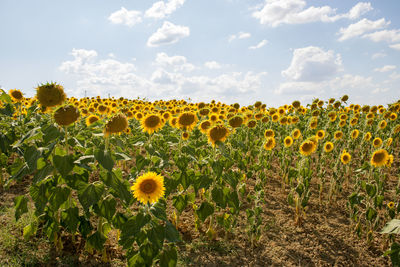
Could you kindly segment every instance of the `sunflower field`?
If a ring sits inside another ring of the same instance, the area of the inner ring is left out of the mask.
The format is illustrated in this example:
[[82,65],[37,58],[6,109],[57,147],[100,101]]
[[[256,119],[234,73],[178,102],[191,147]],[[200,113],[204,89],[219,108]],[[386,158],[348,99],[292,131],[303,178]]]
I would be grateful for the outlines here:
[[369,246],[381,246],[381,253],[377,257],[385,256],[386,263],[400,264],[400,246],[397,235],[400,230],[400,179],[399,165],[400,123],[400,102],[376,106],[347,104],[348,95],[340,99],[318,100],[303,105],[298,101],[279,107],[269,107],[259,101],[251,105],[227,104],[216,101],[195,103],[183,100],[161,100],[152,102],[142,99],[86,97],[79,99],[65,96],[63,85],[47,82],[36,87],[36,97],[26,98],[20,90],[0,91],[0,134],[1,194],[22,183],[27,188],[13,199],[16,221],[33,209],[33,218],[20,233],[27,242],[40,236],[45,238],[57,253],[62,253],[68,243],[99,258],[102,263],[110,264],[113,260],[110,244],[122,251],[125,266],[176,266],[179,262],[187,228],[198,238],[212,242],[219,240],[228,243],[239,235],[253,249],[262,246],[270,230],[263,211],[270,203],[268,199],[270,184],[276,184],[291,214],[290,225],[299,229],[311,224],[308,214],[316,207],[324,211],[340,206],[352,237]]

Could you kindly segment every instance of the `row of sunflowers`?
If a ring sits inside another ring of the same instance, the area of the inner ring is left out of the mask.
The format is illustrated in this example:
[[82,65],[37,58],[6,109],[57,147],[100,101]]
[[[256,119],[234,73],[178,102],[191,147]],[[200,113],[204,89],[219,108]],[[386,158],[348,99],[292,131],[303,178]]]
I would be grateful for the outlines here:
[[[46,235],[59,251],[63,248],[62,235],[81,236],[85,241],[87,250],[101,253],[104,261],[110,261],[106,248],[111,233],[117,234],[118,242],[126,252],[127,264],[131,266],[153,265],[175,266],[178,258],[177,245],[182,242],[179,232],[181,224],[180,217],[184,211],[193,214],[195,229],[210,239],[216,239],[221,231],[228,236],[244,230],[252,244],[256,247],[264,229],[260,214],[265,203],[265,187],[276,173],[287,196],[288,203],[293,207],[294,223],[300,226],[306,222],[306,213],[310,199],[316,191],[320,205],[327,206],[333,205],[338,197],[346,197],[348,214],[356,234],[370,242],[379,237],[377,231],[400,212],[399,191],[386,185],[399,177],[398,167],[400,125],[398,121],[400,103],[376,106],[347,105],[348,96],[326,101],[316,99],[305,107],[298,101],[277,108],[269,107],[259,101],[252,105],[228,104],[215,101],[194,103],[183,100],[168,100],[150,101],[139,99],[88,97],[77,99],[73,97],[67,98],[62,85],[55,83],[38,85],[35,97],[28,98],[19,90],[2,91],[0,106],[2,126],[0,144],[2,173],[0,182],[5,188],[28,179],[30,183],[29,194],[15,198],[17,220],[25,213],[30,202],[34,204],[36,220],[24,228],[24,237],[28,239],[39,234]],[[237,223],[241,214],[245,214],[246,224],[245,229]],[[395,238],[391,234],[390,241],[395,244]],[[346,196],[349,188],[352,193]]]

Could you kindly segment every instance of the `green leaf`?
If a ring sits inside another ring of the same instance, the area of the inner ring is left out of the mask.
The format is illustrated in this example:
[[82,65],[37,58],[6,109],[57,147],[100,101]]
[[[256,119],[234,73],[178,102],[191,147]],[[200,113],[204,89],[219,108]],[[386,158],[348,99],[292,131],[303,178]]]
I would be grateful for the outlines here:
[[204,222],[208,216],[212,215],[214,212],[214,206],[208,202],[203,202],[198,210],[196,210],[196,213],[202,222]]
[[163,250],[160,256],[160,263],[159,261],[160,267],[173,267],[177,266],[178,255],[177,252],[176,248],[173,246],[174,247],[167,248]]
[[26,196],[22,195],[15,197],[14,201],[15,207],[15,218],[17,222],[21,216],[25,213],[28,212],[27,203],[28,203],[28,199]]
[[93,228],[90,223],[90,221],[86,220],[87,219],[83,216],[80,216],[79,219],[79,228],[78,228],[80,233],[82,234],[83,238],[87,239],[86,238],[88,234],[89,235],[91,232]]
[[36,234],[38,228],[37,225],[36,221],[34,221],[23,228],[23,237],[26,241]]
[[123,213],[118,212],[113,216],[112,220],[112,224],[115,228],[120,229],[122,228],[125,223],[128,219]]
[[49,164],[44,167],[44,168],[39,170],[33,177],[32,183],[37,183],[41,181],[51,174],[53,171],[54,170],[53,165]]
[[62,135],[61,131],[55,126],[53,125],[49,125],[41,128],[42,131],[44,135],[43,137],[43,141],[47,144],[52,141],[61,136]]
[[136,164],[137,172],[139,173],[142,169],[150,164],[150,160],[146,159],[141,155],[140,154],[136,156]]
[[75,233],[77,228],[80,221],[79,215],[79,211],[78,207],[75,207],[64,210],[61,214],[61,224],[71,233]]
[[398,219],[393,219],[387,223],[380,232],[382,234],[399,234],[400,232],[400,220]]
[[96,232],[87,238],[87,241],[90,246],[99,251],[101,251],[103,248],[104,244],[107,239],[104,235],[104,234],[98,231],[96,231]]
[[116,203],[116,199],[110,196],[101,201],[97,211],[94,212],[98,213],[101,216],[111,221],[116,211],[116,207],[117,201]]
[[150,242],[151,242],[153,246],[157,247],[157,249],[162,249],[165,237],[165,229],[163,225],[161,224],[155,224],[155,222],[149,230],[147,230],[147,237]]
[[367,209],[366,216],[367,220],[371,221],[376,218],[377,215],[377,211],[374,209],[370,207]]
[[187,195],[181,194],[173,197],[173,205],[177,210],[180,213],[184,212],[183,211],[186,207],[188,203],[188,199]]
[[366,189],[367,193],[371,198],[375,196],[377,190],[375,185],[366,184]]
[[113,190],[113,195],[120,199],[124,200],[125,204],[128,205],[133,201],[133,196],[131,192],[130,191],[130,185],[128,181],[122,179],[122,170],[118,169],[112,172],[102,173],[101,173],[100,177],[104,183],[106,185],[112,188]]
[[181,241],[179,232],[178,231],[173,224],[169,221],[166,222],[165,231],[165,236],[168,241],[173,243]]
[[166,209],[166,203],[161,198],[160,200],[151,206],[150,210],[151,214],[152,214],[157,218],[161,220],[166,221],[167,220]]
[[140,253],[137,253],[129,257],[128,255],[128,266],[131,267],[141,267],[146,266],[146,264],[145,260],[141,257]]
[[123,224],[121,231],[121,234],[119,243],[126,249],[133,245],[136,236],[144,225],[146,225],[150,220],[150,216],[146,215],[142,213],[138,213],[137,215],[131,218]]
[[65,178],[72,170],[74,166],[74,162],[73,157],[72,155],[68,155],[64,156],[55,155],[54,157],[53,155],[53,163],[58,172],[60,173],[63,178]]
[[80,202],[85,210],[88,210],[90,206],[91,206],[99,201],[104,191],[104,187],[103,184],[96,182],[98,183],[89,184],[78,192],[78,197]]
[[123,153],[115,152],[117,153],[114,153],[116,161],[117,160],[131,160],[131,158],[127,155]]
[[10,96],[2,89],[0,89],[1,94],[0,95],[0,100],[7,103],[12,103],[12,100]]
[[153,260],[157,255],[158,253],[158,249],[154,247],[151,243],[147,242],[143,244],[142,244],[139,249],[140,256],[142,257],[148,266],[152,266]]
[[49,202],[51,206],[52,206],[54,211],[57,211],[62,204],[67,200],[69,196],[71,191],[69,188],[65,187],[60,187],[58,186],[53,189],[51,194],[49,198]]
[[102,167],[111,172],[113,168],[114,164],[114,160],[112,159],[110,151],[105,150],[101,148],[95,150],[94,155],[96,159],[100,164]]

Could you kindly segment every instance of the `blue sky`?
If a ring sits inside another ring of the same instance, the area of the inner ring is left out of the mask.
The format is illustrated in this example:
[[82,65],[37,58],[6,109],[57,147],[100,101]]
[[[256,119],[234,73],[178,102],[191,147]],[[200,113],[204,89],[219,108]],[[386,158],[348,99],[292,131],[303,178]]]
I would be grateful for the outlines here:
[[7,90],[15,88],[20,89],[28,96],[34,96],[36,85],[48,81],[57,81],[64,86],[68,96],[106,96],[155,99],[191,99],[195,101],[209,101],[214,99],[228,103],[252,104],[257,99],[270,106],[279,106],[297,99],[307,104],[315,97],[326,99],[348,94],[352,103],[369,104],[386,104],[400,99],[400,19],[398,15],[400,4],[399,0],[369,1],[250,0],[246,1],[232,0],[100,1],[68,1],[40,0],[34,1],[0,0],[0,16],[3,22],[0,28],[0,85]]

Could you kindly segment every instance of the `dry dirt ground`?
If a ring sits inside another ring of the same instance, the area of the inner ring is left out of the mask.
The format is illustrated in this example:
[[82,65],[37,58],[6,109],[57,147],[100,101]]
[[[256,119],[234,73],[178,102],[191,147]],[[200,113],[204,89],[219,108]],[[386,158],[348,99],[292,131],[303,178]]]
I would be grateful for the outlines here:
[[[304,224],[297,227],[294,222],[294,208],[287,205],[287,189],[283,189],[278,178],[271,177],[266,187],[265,203],[262,215],[263,223],[263,234],[260,240],[255,246],[251,245],[245,231],[245,213],[241,211],[239,222],[240,230],[226,237],[221,234],[215,240],[209,241],[205,235],[194,230],[193,211],[189,208],[183,212],[180,219],[179,230],[184,241],[179,246],[179,259],[178,266],[390,266],[390,259],[381,256],[387,247],[385,240],[380,234],[375,234],[374,241],[369,245],[364,237],[358,238],[352,229],[346,208],[346,191],[332,206],[320,205],[318,199],[318,193],[314,187],[313,192]],[[28,222],[32,212],[22,217],[22,222],[15,223],[13,208],[13,200],[15,196],[27,192],[29,181],[13,186],[6,191],[0,190],[0,266],[125,266],[125,260],[121,249],[112,235],[108,242],[107,250],[112,263],[105,263],[101,261],[101,255],[87,253],[79,238],[73,243],[68,239],[64,239],[64,252],[57,254],[49,243],[43,238],[37,237],[26,243],[22,237],[22,231],[24,220]],[[392,183],[396,186],[397,181]]]

